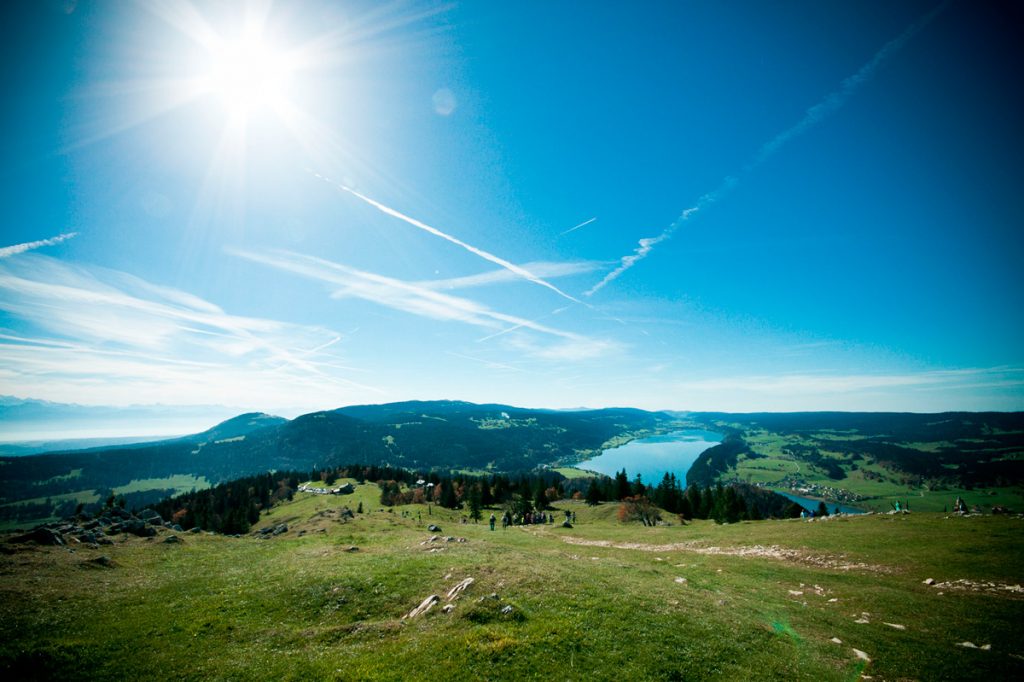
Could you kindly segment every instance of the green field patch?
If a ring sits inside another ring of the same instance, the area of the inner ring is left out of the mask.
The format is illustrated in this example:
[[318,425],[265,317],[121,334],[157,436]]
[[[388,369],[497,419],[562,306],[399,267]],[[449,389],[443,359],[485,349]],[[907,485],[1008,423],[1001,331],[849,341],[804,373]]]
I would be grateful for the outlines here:
[[191,491],[193,489],[202,489],[210,487],[209,481],[204,477],[182,474],[161,478],[153,478],[132,480],[128,484],[112,488],[114,494],[119,495],[154,490],[174,489],[174,494],[179,494]]
[[96,491],[90,489],[60,494],[20,500],[2,505],[4,507],[44,503],[48,500],[54,504],[69,501],[81,502],[86,504],[98,501],[99,497]]
[[55,476],[45,480],[36,482],[32,484],[37,486],[67,481],[81,477],[83,471],[82,467],[77,469],[73,469],[66,474]]
[[568,479],[585,478],[591,478],[596,475],[592,472],[572,467],[559,467],[552,470],[564,476]]

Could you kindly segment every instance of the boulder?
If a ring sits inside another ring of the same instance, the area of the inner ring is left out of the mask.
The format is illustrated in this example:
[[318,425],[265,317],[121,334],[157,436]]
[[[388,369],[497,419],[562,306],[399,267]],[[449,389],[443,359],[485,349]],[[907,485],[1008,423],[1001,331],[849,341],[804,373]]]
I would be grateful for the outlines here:
[[435,524],[431,524],[427,526],[427,530],[433,533],[439,533],[441,532],[441,528]]
[[124,524],[124,531],[141,537],[152,537],[158,533],[154,527],[149,525],[144,521],[140,519],[131,519]]
[[7,542],[16,543],[23,543],[34,542],[41,545],[65,545],[64,537],[57,531],[53,529],[40,526],[25,534],[10,538]]
[[276,536],[288,531],[288,526],[285,522],[276,526],[273,530],[272,535]]
[[176,532],[184,532],[184,529],[179,525],[181,524],[171,524],[170,529]]
[[568,520],[566,520],[562,522],[561,527],[570,529],[574,527],[573,526]]
[[171,535],[164,539],[163,543],[168,544],[176,544],[183,543],[183,540],[179,537],[175,535]]
[[164,522],[159,513],[154,510],[147,508],[136,514],[137,517],[145,521],[154,525],[162,525]]
[[195,526],[188,531],[191,533],[197,534],[202,532],[201,528],[197,526]]

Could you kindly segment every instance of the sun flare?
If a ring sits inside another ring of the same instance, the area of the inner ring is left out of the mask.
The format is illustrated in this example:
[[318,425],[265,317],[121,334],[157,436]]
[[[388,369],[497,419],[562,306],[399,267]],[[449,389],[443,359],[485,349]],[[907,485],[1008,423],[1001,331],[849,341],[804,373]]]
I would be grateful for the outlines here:
[[266,108],[279,109],[286,102],[288,85],[294,72],[294,68],[287,54],[268,42],[257,37],[248,36],[235,41],[225,42],[212,51],[210,69],[205,80],[205,89],[220,98],[226,109],[233,114],[243,114]]

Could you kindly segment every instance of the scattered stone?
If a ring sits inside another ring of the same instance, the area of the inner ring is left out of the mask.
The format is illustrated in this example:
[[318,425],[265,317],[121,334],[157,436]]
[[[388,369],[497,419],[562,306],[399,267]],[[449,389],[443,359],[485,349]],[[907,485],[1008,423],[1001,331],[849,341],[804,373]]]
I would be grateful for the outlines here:
[[842,644],[842,639],[841,641],[838,637],[834,637],[830,639],[831,642],[837,644]]
[[87,563],[99,566],[110,568],[114,566],[114,563],[108,556],[102,555],[89,560],[88,559]]
[[793,596],[799,596],[803,595],[803,591],[797,590],[788,590],[789,594]]
[[923,581],[923,584],[931,586],[936,582],[933,578],[928,578]]
[[286,523],[282,523],[277,526],[273,529],[272,535],[276,536],[289,531],[288,525]]
[[828,603],[834,603],[838,602],[838,598],[830,598],[828,601]]
[[356,552],[360,551],[359,547],[353,545],[346,548],[344,551],[347,552],[351,553],[352,552]]
[[446,596],[449,602],[456,598],[471,585],[473,584],[475,578],[467,577],[450,589]]
[[403,617],[403,619],[410,618],[414,618],[425,613],[431,609],[440,599],[439,595],[433,594],[426,598],[415,608]]
[[188,531],[191,533],[197,534],[202,532],[201,528],[197,526],[195,526]]
[[184,532],[184,530],[180,525],[180,524],[175,523],[170,526],[170,529],[176,532]]
[[163,543],[168,544],[180,544],[184,541],[179,537],[175,535],[171,535],[164,539]]
[[957,646],[961,646],[961,647],[974,649],[978,648],[975,644],[969,641],[963,641],[965,642],[958,643]]
[[997,583],[990,581],[973,581],[966,578],[932,584],[935,588],[967,591],[974,592],[985,592],[995,594],[1024,594],[1024,588],[1019,584],[1013,584]]
[[500,611],[501,614],[507,615],[512,613],[514,609],[514,607],[510,605],[505,605]]
[[427,530],[433,533],[438,533],[442,532],[440,527],[434,524],[430,524],[429,526],[428,524]]
[[854,621],[854,622],[858,624],[869,624],[870,622],[868,619],[864,618],[860,618]]
[[905,625],[886,622],[883,622],[883,624],[892,628],[899,630],[906,630],[906,626]]
[[455,605],[453,604],[447,604],[441,608],[444,613],[449,613],[455,609]]
[[675,583],[681,584],[685,584],[688,582],[686,577],[676,577],[674,580]]
[[858,657],[856,658],[863,660],[867,662],[871,662],[871,658],[864,652],[856,648],[852,648],[853,653]]
[[981,650],[985,650],[987,651],[991,650],[992,646],[991,644],[985,644],[980,647]]

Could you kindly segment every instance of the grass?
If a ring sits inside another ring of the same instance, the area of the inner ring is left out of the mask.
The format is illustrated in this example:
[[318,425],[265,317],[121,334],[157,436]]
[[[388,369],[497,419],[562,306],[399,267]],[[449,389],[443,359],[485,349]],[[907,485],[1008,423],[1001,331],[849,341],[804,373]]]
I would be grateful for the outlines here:
[[[403,680],[574,679],[776,679],[851,680],[863,673],[886,679],[1019,679],[1024,672],[1024,595],[947,590],[922,585],[924,578],[1024,583],[1024,519],[999,517],[947,518],[943,514],[879,515],[819,522],[773,521],[720,526],[707,522],[652,528],[617,523],[615,505],[557,504],[577,512],[577,527],[541,526],[490,531],[486,524],[461,523],[462,512],[412,506],[381,511],[375,485],[365,485],[349,496],[297,495],[294,501],[274,509],[259,525],[288,521],[290,532],[270,540],[186,534],[180,546],[131,537],[104,548],[20,548],[0,555],[0,667],[6,678],[117,679],[167,678]],[[400,618],[429,594],[443,594],[465,576],[476,579],[447,615],[437,607],[414,621]],[[713,546],[729,552],[761,545],[795,549],[810,559],[789,560],[693,550]],[[840,570],[812,563],[814,556],[867,565],[872,569]],[[343,524],[328,512],[362,502],[366,512]],[[428,522],[467,542],[429,542]],[[965,640],[993,646],[989,652],[955,646]],[[103,553],[114,561],[112,569],[88,561]],[[869,653],[870,664],[856,658],[853,647]],[[866,611],[869,624],[854,623]]]

